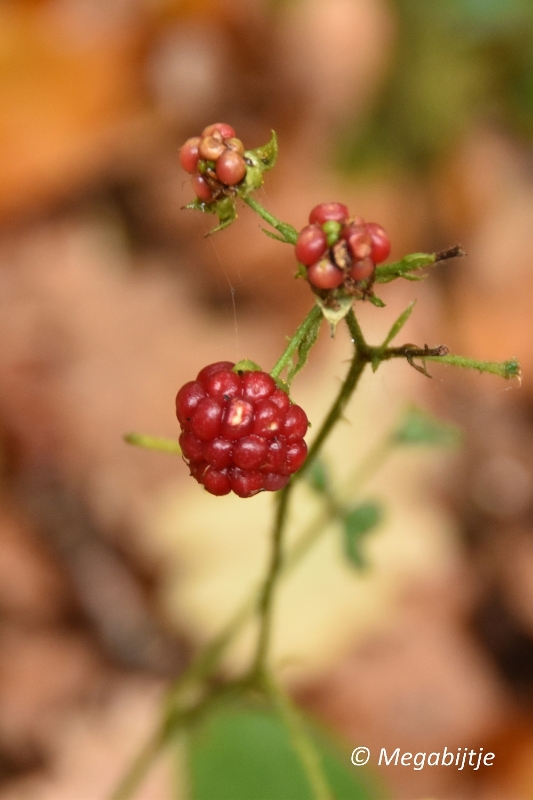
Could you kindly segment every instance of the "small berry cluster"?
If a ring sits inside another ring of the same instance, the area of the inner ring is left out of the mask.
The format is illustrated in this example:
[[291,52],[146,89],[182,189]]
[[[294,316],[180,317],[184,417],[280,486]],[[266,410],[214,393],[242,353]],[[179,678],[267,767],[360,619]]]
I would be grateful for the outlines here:
[[288,394],[278,387],[270,375],[262,371],[233,372],[233,362],[218,362],[202,369],[195,380],[187,383],[179,390],[176,399],[176,414],[182,430],[180,445],[191,474],[211,494],[224,495],[232,491],[240,497],[250,497],[262,490],[275,491],[284,487],[292,474],[302,466],[307,454],[307,447],[303,438],[308,428],[308,417],[299,406],[291,403]]
[[376,265],[386,259],[390,252],[390,241],[384,229],[376,223],[367,223],[360,217],[350,218],[349,210],[344,204],[333,202],[318,204],[309,215],[309,224],[300,231],[295,247],[296,259],[306,267],[307,279],[312,286],[320,290],[333,290],[342,286],[350,293],[355,293],[361,289],[360,281],[365,281],[367,287],[372,284]]
[[180,163],[184,170],[193,175],[192,180],[193,188],[197,196],[202,202],[209,203],[229,187],[233,187],[240,183],[246,175],[247,167],[244,157],[244,146],[242,141],[235,137],[235,130],[227,123],[214,123],[203,130],[201,136],[188,139],[180,149]]

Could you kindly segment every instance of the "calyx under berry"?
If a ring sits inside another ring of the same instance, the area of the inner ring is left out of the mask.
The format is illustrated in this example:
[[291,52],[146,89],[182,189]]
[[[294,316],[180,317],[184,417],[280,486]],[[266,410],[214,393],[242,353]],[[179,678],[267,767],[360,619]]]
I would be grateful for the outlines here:
[[176,414],[182,430],[180,440],[183,456],[190,469],[190,474],[210,493],[216,495],[228,494],[232,491],[240,497],[249,497],[261,491],[275,491],[284,487],[292,474],[302,467],[308,452],[304,439],[308,426],[307,416],[301,407],[295,405],[269,374],[259,369],[234,369],[244,364],[223,361],[206,366],[198,374],[195,380],[187,383],[179,390],[176,399]]

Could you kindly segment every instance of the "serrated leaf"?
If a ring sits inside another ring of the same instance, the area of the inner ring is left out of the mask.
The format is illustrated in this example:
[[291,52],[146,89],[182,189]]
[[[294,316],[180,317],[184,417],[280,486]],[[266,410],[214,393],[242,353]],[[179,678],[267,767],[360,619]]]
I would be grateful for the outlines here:
[[392,436],[393,442],[400,445],[418,446],[423,445],[445,447],[454,447],[461,443],[462,435],[460,430],[457,426],[443,421],[416,407],[409,408]]
[[414,253],[406,256],[399,261],[392,264],[377,267],[375,281],[377,283],[386,283],[401,277],[410,280],[420,280],[422,276],[414,276],[412,273],[427,266],[434,263],[436,259],[436,254]]
[[417,300],[413,300],[394,322],[381,346],[384,350],[400,331],[406,323],[410,316]]
[[328,471],[324,462],[320,459],[316,459],[312,464],[310,469],[306,471],[305,478],[311,487],[318,493],[323,494],[329,487],[330,483]]
[[[290,738],[289,732],[277,712],[261,708],[232,705],[218,706],[201,724],[194,727],[187,739],[188,758],[190,769],[190,800],[313,800],[314,794]],[[376,800],[383,797],[381,787],[372,785],[362,766],[356,771],[351,767],[349,752],[342,754],[336,745],[310,725],[309,730],[319,755],[327,781],[336,800]]]
[[349,296],[342,296],[335,299],[336,308],[332,308],[325,304],[321,297],[316,296],[315,298],[317,305],[321,308],[323,315],[326,319],[330,328],[331,337],[334,337],[337,325],[347,316],[353,304],[353,297]]
[[383,518],[383,509],[382,505],[376,502],[369,501],[359,505],[348,512],[344,518],[343,537],[344,553],[349,563],[359,569],[362,569],[367,565],[361,553],[361,544],[363,537],[379,525]]
[[305,365],[308,359],[310,351],[317,340],[322,322],[322,317],[317,317],[307,329],[303,338],[298,347],[296,362],[289,367],[287,375],[287,383],[290,386],[295,376]]

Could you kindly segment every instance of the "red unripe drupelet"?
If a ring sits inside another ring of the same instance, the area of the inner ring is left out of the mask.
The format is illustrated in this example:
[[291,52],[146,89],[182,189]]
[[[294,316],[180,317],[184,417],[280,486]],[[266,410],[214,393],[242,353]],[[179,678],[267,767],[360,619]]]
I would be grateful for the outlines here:
[[332,289],[337,288],[343,283],[344,277],[342,270],[332,263],[328,257],[324,257],[307,268],[307,278],[310,283],[316,287],[322,289]]
[[204,137],[211,136],[216,130],[221,134],[223,139],[227,139],[235,137],[235,132],[234,128],[230,125],[226,123],[213,123],[215,124],[208,125],[202,132],[201,136]]
[[384,229],[377,223],[369,222],[371,223],[366,223],[365,227],[371,239],[372,245],[371,259],[377,264],[385,260],[390,255],[391,245],[390,240]]
[[316,223],[320,225],[324,224],[327,221],[336,221],[342,223],[346,223],[349,217],[349,210],[345,204],[334,202],[320,204],[314,207],[310,213],[309,217],[309,221],[311,224]]
[[233,186],[241,182],[245,176],[247,169],[246,164],[242,156],[234,150],[226,149],[216,161],[215,171],[218,179],[224,184],[228,186]]
[[375,265],[371,258],[368,257],[354,262],[350,269],[349,274],[352,279],[356,281],[366,280],[374,273]]
[[211,202],[213,198],[213,192],[206,179],[201,175],[196,174],[192,176],[191,182],[195,193],[200,200],[205,203]]
[[270,375],[262,371],[233,371],[233,362],[217,362],[206,367],[199,372],[197,379],[186,384],[178,393],[176,400],[177,413],[182,429],[180,440],[183,456],[189,466],[191,475],[213,495],[224,495],[232,491],[240,497],[249,497],[262,490],[276,491],[284,487],[292,474],[301,467],[306,457],[307,448],[303,439],[308,427],[307,417],[300,407],[290,403],[288,395],[278,387]]
[[304,227],[299,233],[295,247],[295,254],[298,261],[306,266],[310,266],[317,261],[326,253],[328,245],[326,235],[324,231],[320,225],[314,224]]
[[201,140],[200,137],[192,137],[185,142],[180,149],[179,156],[180,163],[183,169],[187,172],[193,174],[196,170],[199,157],[199,145]]

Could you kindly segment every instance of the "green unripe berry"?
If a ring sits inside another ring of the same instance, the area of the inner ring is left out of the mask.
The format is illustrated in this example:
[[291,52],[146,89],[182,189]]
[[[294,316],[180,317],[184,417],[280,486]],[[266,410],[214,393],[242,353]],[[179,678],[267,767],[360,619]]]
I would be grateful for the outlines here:
[[339,221],[329,220],[322,225],[322,227],[326,235],[327,243],[328,247],[332,246],[338,241],[342,229],[342,225]]

